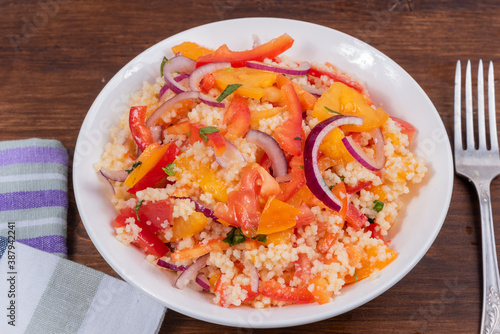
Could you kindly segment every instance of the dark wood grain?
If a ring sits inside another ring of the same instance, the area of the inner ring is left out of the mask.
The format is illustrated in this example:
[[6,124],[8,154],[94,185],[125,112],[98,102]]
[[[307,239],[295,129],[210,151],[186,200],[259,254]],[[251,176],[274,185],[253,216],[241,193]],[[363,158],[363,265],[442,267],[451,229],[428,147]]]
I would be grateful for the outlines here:
[[[61,141],[72,155],[80,126],[92,102],[109,79],[127,62],[145,49],[171,35],[199,25],[224,19],[261,16],[289,18],[312,22],[336,29],[361,39],[388,55],[412,75],[430,97],[442,117],[449,134],[452,134],[453,87],[454,67],[457,59],[492,60],[500,65],[500,3],[495,0],[414,0],[412,12],[405,4],[395,5],[397,1],[265,0],[202,0],[98,1],[54,0],[34,1],[0,0],[0,141],[33,137],[54,138]],[[201,322],[169,310],[161,329],[161,333],[363,333],[474,333],[479,331],[482,289],[479,217],[479,209],[474,189],[463,179],[455,179],[452,202],[442,230],[427,254],[413,270],[390,290],[374,300],[346,314],[310,325],[284,329],[257,330],[232,328]],[[70,183],[70,204],[68,216],[68,243],[70,259],[111,275],[117,276],[96,250],[88,236],[79,217]],[[500,223],[500,181],[492,185],[495,221]]]

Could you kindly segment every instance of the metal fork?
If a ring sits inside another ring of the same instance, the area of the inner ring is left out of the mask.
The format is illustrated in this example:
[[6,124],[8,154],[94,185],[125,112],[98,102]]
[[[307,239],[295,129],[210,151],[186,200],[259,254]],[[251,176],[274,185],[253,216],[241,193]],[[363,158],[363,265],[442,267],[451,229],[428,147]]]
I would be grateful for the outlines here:
[[487,148],[486,137],[483,74],[483,65],[480,59],[478,67],[477,90],[477,110],[478,148],[475,147],[472,94],[471,69],[470,61],[467,62],[465,84],[465,98],[466,148],[463,149],[461,115],[461,64],[459,60],[456,67],[455,88],[454,135],[455,165],[457,174],[467,177],[476,187],[480,203],[482,240],[483,280],[483,303],[481,329],[481,333],[495,333],[500,330],[500,282],[496,250],[491,206],[490,187],[491,182],[500,172],[500,161],[496,121],[493,62],[489,63],[488,80],[488,104],[489,126],[490,149]]

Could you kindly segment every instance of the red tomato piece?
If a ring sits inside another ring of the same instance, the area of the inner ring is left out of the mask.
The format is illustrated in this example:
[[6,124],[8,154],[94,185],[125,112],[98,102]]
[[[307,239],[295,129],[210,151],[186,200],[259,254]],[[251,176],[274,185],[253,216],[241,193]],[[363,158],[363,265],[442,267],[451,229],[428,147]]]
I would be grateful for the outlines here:
[[226,44],[219,47],[215,52],[202,56],[197,59],[196,67],[199,67],[208,63],[219,62],[231,62],[231,67],[244,67],[247,61],[262,61],[267,58],[271,59],[279,55],[290,48],[294,41],[288,34],[283,34],[283,35],[268,42],[249,50],[243,51],[230,51]]
[[376,230],[376,228],[377,224],[373,224],[375,223],[371,224],[365,228],[365,231],[372,231],[371,238],[383,240],[383,238],[379,231]]
[[287,109],[289,113],[289,118],[275,129],[275,133],[274,136],[280,147],[286,152],[299,157],[302,153],[302,144],[304,141],[304,135],[302,129],[302,108],[298,97],[294,89],[292,84],[287,84],[282,86],[281,90],[284,96]]
[[237,137],[243,137],[249,129],[250,121],[250,111],[248,105],[248,99],[244,97],[239,95],[235,95],[231,103],[225,113],[223,121],[228,126],[228,130],[226,135],[229,139]]
[[297,221],[296,225],[297,227],[310,225],[311,223],[315,222],[316,219],[313,212],[311,210],[307,205],[303,204],[297,208],[301,211],[297,217]]
[[362,228],[368,220],[368,218],[362,213],[351,203],[349,203],[348,206],[347,210],[346,217],[347,224],[356,230],[358,230]]
[[127,224],[126,221],[128,218],[132,218],[135,220],[135,224],[139,226],[142,230],[138,234],[137,239],[133,241],[147,253],[157,257],[161,257],[169,252],[169,248],[155,235],[154,231],[155,227],[152,225],[148,225],[136,219],[135,209],[129,207],[125,207],[120,210],[120,214],[115,218],[115,227],[123,227]]
[[172,222],[172,203],[168,200],[160,200],[162,201],[150,202],[144,204],[139,208],[138,213],[141,222],[145,223],[150,221],[152,225],[148,225],[149,229],[154,233],[158,232],[165,229],[165,221]]
[[152,187],[156,184],[166,175],[163,169],[165,167],[170,163],[174,161],[177,156],[180,152],[180,149],[173,143],[171,143],[163,155],[160,159],[149,172],[140,179],[133,187],[128,190],[128,192],[134,194],[138,191],[145,189],[149,187]]
[[301,254],[298,254],[298,260],[294,262],[295,272],[294,276],[295,276],[301,279],[302,284],[308,284],[308,283],[310,279],[310,274],[312,266],[311,261],[307,255],[303,253],[299,253]]
[[414,127],[409,123],[399,118],[391,116],[391,119],[397,123],[401,128],[401,131],[402,133],[407,135],[408,137],[409,142],[411,143],[415,135],[416,131],[415,127]]
[[189,140],[191,144],[198,141],[204,142],[207,145],[213,147],[215,152],[217,156],[221,156],[225,151],[226,147],[226,143],[224,137],[219,131],[205,134],[208,141],[205,141],[200,134],[200,129],[207,127],[203,124],[195,123],[190,123],[190,135]]
[[290,172],[292,177],[291,181],[287,183],[285,187],[282,191],[276,198],[286,203],[305,183],[305,176],[303,166],[304,164],[303,157],[293,157],[290,162],[291,171]]
[[274,280],[263,281],[262,287],[259,290],[260,294],[261,294],[272,299],[282,301],[294,303],[311,303],[315,301],[313,294],[308,290],[306,286],[295,288],[281,285],[280,283]]
[[153,141],[151,133],[149,129],[145,124],[147,113],[147,106],[134,106],[130,108],[129,117],[129,125],[132,137],[141,151],[144,151],[149,144],[153,143]]
[[359,182],[352,187],[346,186],[347,195],[348,194],[353,194],[358,192],[372,185],[372,181],[367,181],[365,182]]
[[202,79],[200,85],[200,91],[206,94],[214,87],[216,80],[215,82],[215,77],[211,74],[213,73],[207,73]]

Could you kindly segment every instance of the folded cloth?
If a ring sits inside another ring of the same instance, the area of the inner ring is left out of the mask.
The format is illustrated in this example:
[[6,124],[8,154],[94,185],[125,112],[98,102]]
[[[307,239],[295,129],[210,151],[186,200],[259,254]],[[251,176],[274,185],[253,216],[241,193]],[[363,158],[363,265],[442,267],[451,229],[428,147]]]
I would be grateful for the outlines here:
[[0,318],[0,333],[157,333],[162,322],[166,309],[124,282],[89,268],[65,259],[67,252],[66,244],[67,182],[68,154],[60,142],[52,140],[29,139],[18,141],[0,142],[0,291],[3,314]]

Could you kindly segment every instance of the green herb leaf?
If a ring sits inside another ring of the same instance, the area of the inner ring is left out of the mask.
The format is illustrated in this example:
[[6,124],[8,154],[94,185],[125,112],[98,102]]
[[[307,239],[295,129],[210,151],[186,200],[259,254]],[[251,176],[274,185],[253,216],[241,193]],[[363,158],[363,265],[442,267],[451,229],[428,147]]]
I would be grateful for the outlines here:
[[354,277],[355,282],[359,281],[358,280],[357,272],[355,270]]
[[342,113],[335,111],[331,109],[326,106],[324,106],[325,109],[330,112],[335,114],[342,115],[343,115]]
[[243,243],[246,240],[241,228],[239,228],[233,227],[232,230],[227,233],[226,238],[223,239],[223,242],[228,243],[230,247],[234,246],[235,245]]
[[216,100],[218,101],[216,102],[221,102],[227,97],[235,91],[240,87],[243,85],[241,84],[230,84],[226,86],[226,87]]
[[371,224],[374,224],[375,222],[376,221],[372,218],[368,218],[368,222]]
[[139,210],[142,205],[143,201],[144,200],[139,200],[141,201],[138,201],[134,209],[134,212],[135,210],[137,220],[140,221],[140,219],[138,213]]
[[176,164],[173,162],[166,164],[166,167],[162,168],[165,173],[171,176],[175,176],[176,175],[176,171],[175,170]]
[[298,140],[302,142],[302,138],[298,136],[294,138],[294,140]]
[[334,186],[332,185],[333,186],[329,186],[329,189],[332,190]]
[[127,169],[126,172],[129,174],[136,168],[143,163],[140,161],[138,161],[133,164],[131,169]]
[[374,203],[373,209],[377,212],[378,212],[382,211],[384,207],[384,203],[378,200],[376,200],[372,203]]
[[165,64],[166,63],[170,61],[164,56],[162,61],[161,64],[161,68],[160,70],[162,78],[164,75],[163,69]]
[[341,176],[340,175],[340,180],[343,181],[344,181],[345,177]]
[[255,237],[251,239],[253,239],[258,241],[264,243],[267,241],[267,235],[262,235],[260,234]]
[[299,168],[304,169],[304,165],[299,165]]
[[217,127],[213,126],[206,126],[208,127],[203,127],[199,129],[199,135],[201,138],[205,143],[209,141],[208,140],[207,134],[212,134],[220,131]]

